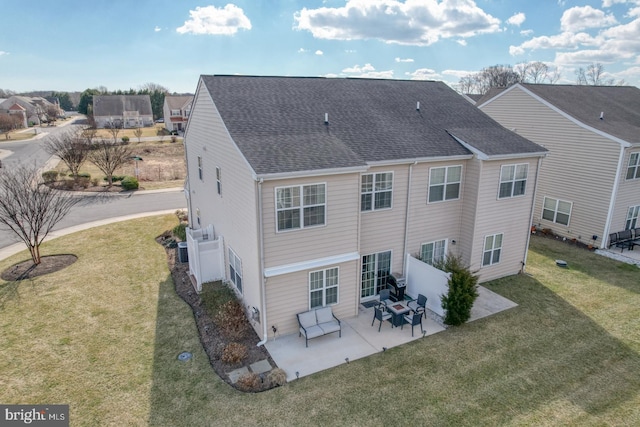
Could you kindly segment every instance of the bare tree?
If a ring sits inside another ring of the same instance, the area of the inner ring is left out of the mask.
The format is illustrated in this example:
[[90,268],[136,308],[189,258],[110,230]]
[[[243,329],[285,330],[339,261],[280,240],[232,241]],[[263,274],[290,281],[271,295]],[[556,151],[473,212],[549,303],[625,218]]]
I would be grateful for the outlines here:
[[538,84],[543,83],[556,83],[560,77],[560,73],[557,67],[551,67],[543,62],[539,61],[532,61],[534,62],[529,62],[517,64],[514,70],[520,74],[522,82]]
[[44,114],[47,122],[49,123],[54,122],[57,120],[59,113],[59,108],[55,105],[47,105],[44,109]]
[[90,151],[88,157],[91,162],[106,175],[109,187],[113,186],[113,175],[116,169],[117,169],[132,160],[132,151],[129,146],[118,143],[119,142],[102,139],[93,143]]
[[110,120],[105,123],[105,128],[111,133],[114,142],[117,142],[117,138],[122,128],[122,124],[120,121],[114,120]]
[[81,200],[66,192],[61,192],[44,184],[36,167],[19,165],[11,169],[0,169],[0,225],[15,233],[25,244],[30,252],[33,263],[36,265],[41,263],[40,248],[41,244],[55,225],[65,217],[73,206]]
[[[607,78],[604,65],[600,63],[592,63],[585,68],[581,67],[576,71],[577,81],[577,85],[609,86],[615,85],[616,83],[614,78]],[[624,81],[621,81],[617,84],[624,84]]]
[[539,61],[523,63],[518,64],[514,67],[507,65],[497,65],[485,68],[479,72],[466,75],[461,78],[458,83],[458,90],[463,93],[468,93],[485,94],[492,88],[505,88],[517,83],[556,83],[560,77],[560,71],[555,67],[551,67],[544,63]]
[[138,139],[138,143],[142,142],[141,141],[141,137],[143,133],[143,130],[139,127],[135,129],[133,133]]
[[19,115],[11,114],[6,114],[0,113],[0,132],[5,132],[5,139],[10,139],[9,132],[22,126],[22,121]]
[[82,166],[86,160],[90,149],[90,139],[85,136],[85,130],[78,128],[48,136],[47,140],[44,142],[43,147],[46,152],[52,155],[58,156],[67,167],[75,179],[76,179]]

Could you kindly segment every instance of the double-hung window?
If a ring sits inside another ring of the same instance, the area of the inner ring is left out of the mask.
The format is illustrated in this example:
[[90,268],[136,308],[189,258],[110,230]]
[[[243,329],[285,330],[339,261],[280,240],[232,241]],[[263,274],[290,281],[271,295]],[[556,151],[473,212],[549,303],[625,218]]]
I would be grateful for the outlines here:
[[571,202],[564,201],[547,197],[544,197],[542,218],[546,220],[551,221],[563,225],[568,225],[570,218],[572,206]]
[[198,176],[200,180],[203,180],[203,170],[202,157],[198,156],[197,158],[198,172]]
[[368,174],[362,175],[361,190],[361,211],[368,211],[391,208],[392,204],[393,172],[386,172],[384,173]]
[[242,293],[242,265],[240,259],[231,248],[228,249],[229,267],[230,279],[235,285],[239,292]]
[[634,228],[638,228],[639,226],[638,218],[640,214],[640,205],[638,206],[633,206],[629,207],[629,208],[625,225],[625,230],[633,229]]
[[432,265],[439,262],[444,261],[446,254],[446,239],[437,241],[426,243],[421,246],[421,251],[420,253],[422,261],[428,264]]
[[310,309],[321,307],[338,303],[339,270],[337,267],[321,270],[309,272],[309,293]]
[[640,152],[634,152],[636,153],[631,153],[627,171],[626,179],[635,179],[640,178]]
[[488,266],[499,263],[501,255],[502,243],[503,238],[503,234],[496,234],[485,236],[483,255],[482,266]]
[[276,200],[277,230],[280,231],[304,228],[321,225],[325,225],[326,198],[325,189],[325,184],[306,185],[285,187],[276,188]]
[[525,194],[528,171],[528,164],[503,165],[501,169],[499,192],[498,198],[507,198],[520,196]]
[[459,166],[435,167],[430,169],[429,187],[428,194],[428,202],[435,202],[458,199],[460,197],[461,177],[462,166],[458,165]]
[[221,176],[221,171],[220,167],[216,167],[216,174],[217,192],[220,196],[221,194],[222,189]]

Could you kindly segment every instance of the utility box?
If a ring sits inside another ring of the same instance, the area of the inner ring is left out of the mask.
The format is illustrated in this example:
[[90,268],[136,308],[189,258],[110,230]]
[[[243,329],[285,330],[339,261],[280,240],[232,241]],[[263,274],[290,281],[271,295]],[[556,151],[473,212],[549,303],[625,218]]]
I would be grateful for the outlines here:
[[178,245],[178,261],[181,263],[187,263],[188,261],[188,246],[186,242],[179,242]]

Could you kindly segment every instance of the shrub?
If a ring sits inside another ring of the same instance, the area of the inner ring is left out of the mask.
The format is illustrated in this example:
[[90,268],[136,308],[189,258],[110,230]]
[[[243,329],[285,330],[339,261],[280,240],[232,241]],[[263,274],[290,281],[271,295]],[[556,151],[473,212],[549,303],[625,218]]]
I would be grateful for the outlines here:
[[173,234],[177,236],[182,242],[186,241],[186,224],[182,223],[179,224],[173,228]]
[[[113,175],[112,177],[112,181],[115,182],[122,181],[127,176]],[[108,181],[108,179],[106,176],[102,178],[104,181]]]
[[129,143],[130,139],[128,136],[123,136],[121,139],[123,144],[125,144],[125,145]]
[[447,295],[441,295],[442,307],[445,311],[444,323],[448,325],[461,325],[469,319],[471,314],[471,309],[478,295],[477,289],[478,277],[474,275],[462,261],[460,257],[450,256],[436,267],[452,274],[448,282],[449,288]]
[[139,188],[139,184],[137,179],[135,177],[127,176],[122,180],[121,184],[123,189],[126,190],[134,190]]
[[260,391],[262,387],[262,382],[261,378],[257,373],[251,372],[247,372],[238,378],[236,385],[240,390],[247,391]]
[[85,177],[80,177],[80,176],[75,180],[77,184],[78,185],[85,189],[89,187],[90,183],[90,179]]
[[221,306],[219,312],[215,315],[214,320],[217,326],[223,334],[232,339],[237,339],[243,336],[247,331],[246,316],[242,305],[236,300],[230,300]]
[[98,182],[98,178],[92,178],[91,180],[91,184],[94,186],[98,186],[99,180]]
[[287,376],[285,371],[280,368],[273,368],[269,373],[267,377],[268,384],[273,387],[276,386],[281,386],[286,384],[286,380]]
[[247,357],[248,353],[247,347],[245,345],[235,342],[231,342],[223,349],[221,360],[226,363],[231,364],[236,364],[241,362]]
[[84,172],[83,173],[79,173],[76,177],[77,178],[83,178],[90,179],[91,177],[92,176],[88,173]]
[[42,178],[44,179],[45,183],[49,183],[54,182],[58,178],[59,172],[55,170],[50,170],[42,173]]

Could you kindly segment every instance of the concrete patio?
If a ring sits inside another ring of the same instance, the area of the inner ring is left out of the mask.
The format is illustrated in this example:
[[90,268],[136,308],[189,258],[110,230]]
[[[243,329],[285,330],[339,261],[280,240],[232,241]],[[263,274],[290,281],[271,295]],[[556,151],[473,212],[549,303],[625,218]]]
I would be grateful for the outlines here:
[[[374,316],[374,309],[360,305],[358,316],[341,320],[342,338],[335,333],[309,340],[309,348],[305,347],[305,339],[296,333],[269,340],[265,345],[276,364],[287,373],[287,380],[291,381],[321,371],[352,361],[380,352],[385,348],[391,348],[446,330],[443,326],[434,320],[434,314],[427,311],[427,320],[423,319],[424,337],[419,326],[414,327],[414,334],[412,338],[411,325],[405,325],[403,329],[391,327],[390,322],[383,322],[381,329],[378,333],[378,321],[372,327],[371,323]],[[479,285],[478,289],[479,295],[473,307],[470,322],[516,306],[517,304]]]

